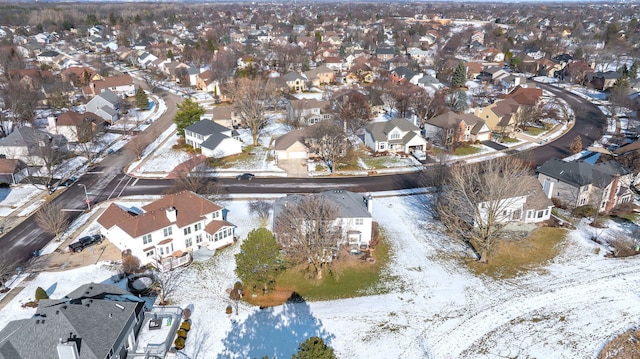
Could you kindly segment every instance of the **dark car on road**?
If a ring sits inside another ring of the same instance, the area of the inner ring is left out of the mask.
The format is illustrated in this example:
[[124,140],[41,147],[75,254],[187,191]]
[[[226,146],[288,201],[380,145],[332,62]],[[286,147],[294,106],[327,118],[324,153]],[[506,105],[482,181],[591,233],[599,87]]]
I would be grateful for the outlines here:
[[235,177],[237,178],[235,179],[240,180],[247,180],[251,181],[255,176],[254,174],[248,173],[244,173]]
[[93,235],[82,237],[77,241],[70,244],[69,248],[71,252],[81,252],[85,248],[95,244],[100,244],[104,239],[104,235],[100,234]]

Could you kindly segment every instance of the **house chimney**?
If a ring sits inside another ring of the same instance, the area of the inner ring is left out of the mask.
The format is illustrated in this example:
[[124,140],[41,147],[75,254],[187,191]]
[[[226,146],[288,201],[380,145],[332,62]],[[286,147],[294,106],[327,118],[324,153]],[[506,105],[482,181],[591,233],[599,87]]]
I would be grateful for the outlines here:
[[48,116],[47,118],[48,124],[48,128],[49,132],[56,133],[57,133],[56,120],[55,116]]
[[612,210],[616,203],[616,199],[619,186],[620,182],[620,175],[616,174],[610,187],[608,198],[605,209],[606,213]]
[[365,202],[367,207],[367,211],[371,214],[373,214],[372,209],[373,211],[372,204],[372,195],[370,194],[366,197],[366,201]]
[[166,215],[170,223],[172,223],[176,222],[177,218],[177,211],[175,207],[170,207],[166,209]]
[[56,346],[56,350],[58,355],[58,359],[78,359],[80,358],[77,347],[74,341],[68,341],[64,343],[62,339],[59,339],[59,343]]
[[547,179],[545,179],[543,184],[543,188],[544,192],[549,199],[552,197],[554,183],[550,181]]

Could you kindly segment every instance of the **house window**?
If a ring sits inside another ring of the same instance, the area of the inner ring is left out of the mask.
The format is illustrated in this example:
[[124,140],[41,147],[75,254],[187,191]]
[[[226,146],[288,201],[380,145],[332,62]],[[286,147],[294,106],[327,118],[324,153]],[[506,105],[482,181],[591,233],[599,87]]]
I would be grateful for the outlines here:
[[545,216],[548,216],[549,214],[549,209],[545,210]]
[[158,250],[159,248],[159,254],[160,256],[164,255],[164,252],[163,247],[159,247]]
[[395,139],[400,139],[400,134],[398,133],[391,133],[390,138],[390,139],[394,140]]
[[530,210],[528,211],[527,212],[527,217],[528,219],[532,218],[533,213],[534,212]]
[[172,235],[172,227],[167,227],[163,229],[163,231],[164,237],[168,237],[168,236]]
[[196,223],[194,226],[194,231],[200,231],[202,228],[202,223]]
[[147,234],[142,237],[143,241],[143,244],[146,244],[151,243],[152,239],[152,235],[151,234]]
[[196,238],[196,244],[198,244],[202,242],[202,234],[197,234],[195,238]]
[[512,218],[513,220],[517,220],[521,219],[521,210],[519,209],[512,211]]
[[586,186],[583,188],[583,192],[587,192],[588,190],[588,186]]
[[218,217],[219,217],[219,212],[214,212],[212,216],[213,219],[214,217],[214,219]]
[[186,240],[185,238],[185,247],[191,247],[192,245],[192,240],[191,238],[187,238]]
[[386,149],[385,148],[385,144],[383,143],[382,143],[379,145],[379,149],[382,150]]
[[544,213],[544,211],[538,211],[537,214],[537,218],[542,218]]
[[191,234],[191,227],[189,226],[185,228],[184,227],[183,233],[184,231],[184,235],[188,235]]
[[154,255],[154,251],[152,250],[145,252],[146,256],[149,257],[153,256]]
[[363,223],[363,218],[356,218],[355,220],[355,224],[358,225],[363,225],[364,221]]

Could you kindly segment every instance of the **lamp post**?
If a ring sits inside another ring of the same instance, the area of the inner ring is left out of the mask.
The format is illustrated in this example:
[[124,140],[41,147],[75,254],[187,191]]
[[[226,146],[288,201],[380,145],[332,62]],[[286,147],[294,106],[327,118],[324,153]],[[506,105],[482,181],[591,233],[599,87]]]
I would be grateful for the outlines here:
[[83,187],[85,195],[85,201],[87,205],[87,209],[90,211],[91,210],[90,201],[88,197],[88,194],[87,189],[85,184],[78,184],[78,185]]

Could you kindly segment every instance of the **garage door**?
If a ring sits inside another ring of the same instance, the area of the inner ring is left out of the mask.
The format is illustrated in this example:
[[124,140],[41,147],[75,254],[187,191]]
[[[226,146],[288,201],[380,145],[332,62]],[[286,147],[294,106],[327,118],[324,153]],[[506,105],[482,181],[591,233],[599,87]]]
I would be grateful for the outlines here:
[[306,159],[307,157],[307,153],[305,152],[289,152],[288,155],[289,159]]

